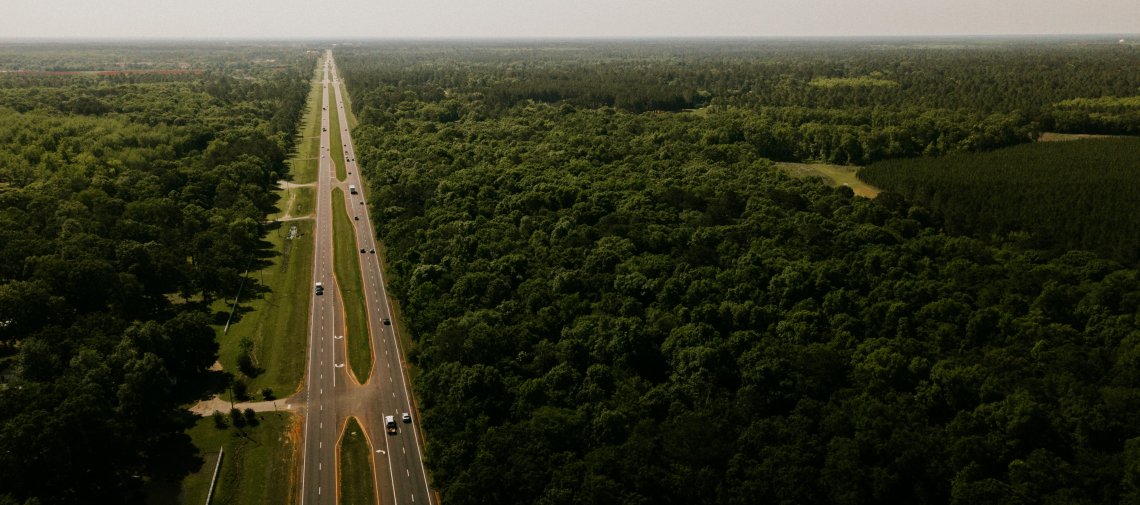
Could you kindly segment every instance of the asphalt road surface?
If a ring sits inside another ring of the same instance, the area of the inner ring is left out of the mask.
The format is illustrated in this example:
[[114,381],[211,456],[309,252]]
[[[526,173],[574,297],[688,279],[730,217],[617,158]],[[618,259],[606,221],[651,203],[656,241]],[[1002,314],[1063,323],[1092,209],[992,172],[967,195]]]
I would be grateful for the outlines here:
[[[392,318],[373,230],[365,201],[365,194],[358,170],[334,62],[330,51],[326,53],[322,80],[321,155],[318,174],[313,279],[325,287],[323,295],[312,294],[307,374],[303,393],[305,400],[301,494],[301,505],[332,504],[337,503],[337,440],[349,415],[359,420],[371,445],[378,504],[432,504],[433,500],[422,460],[421,440],[410,388],[403,364],[403,350],[399,345],[396,322]],[[332,190],[336,186],[344,191],[348,215],[357,217],[353,222],[357,245],[355,252],[366,249],[360,256],[369,331],[374,359],[370,376],[363,385],[358,383],[347,366],[343,306],[333,273]],[[344,158],[348,177],[343,183],[336,179],[332,156]],[[331,151],[330,128],[340,128],[343,150]],[[384,416],[394,416],[398,433],[387,434]],[[329,107],[337,107],[340,124],[330,126]],[[412,423],[402,422],[404,412],[412,415]],[[349,192],[348,185],[357,187],[357,195]]]

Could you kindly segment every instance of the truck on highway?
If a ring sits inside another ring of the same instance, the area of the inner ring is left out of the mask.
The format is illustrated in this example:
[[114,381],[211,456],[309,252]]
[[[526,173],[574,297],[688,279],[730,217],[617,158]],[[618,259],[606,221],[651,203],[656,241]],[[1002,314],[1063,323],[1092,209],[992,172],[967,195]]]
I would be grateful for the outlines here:
[[397,425],[394,416],[385,416],[386,429],[388,434],[393,435],[397,433]]
[[349,188],[350,194],[357,194],[357,190],[355,185],[349,185]]

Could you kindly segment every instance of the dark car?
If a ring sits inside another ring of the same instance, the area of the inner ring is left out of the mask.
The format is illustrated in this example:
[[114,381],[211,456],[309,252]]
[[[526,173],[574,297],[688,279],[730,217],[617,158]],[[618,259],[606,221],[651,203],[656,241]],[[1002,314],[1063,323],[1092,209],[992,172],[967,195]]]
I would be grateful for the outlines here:
[[361,250],[360,248],[360,253],[366,253],[366,249],[362,248]]
[[389,318],[384,318],[382,322],[383,322],[384,325],[390,325],[391,323]]

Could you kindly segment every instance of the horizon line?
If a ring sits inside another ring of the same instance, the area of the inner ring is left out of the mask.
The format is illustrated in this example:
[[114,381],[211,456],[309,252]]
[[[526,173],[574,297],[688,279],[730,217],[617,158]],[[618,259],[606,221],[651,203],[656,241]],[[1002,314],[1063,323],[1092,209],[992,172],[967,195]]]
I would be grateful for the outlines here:
[[71,43],[116,42],[321,42],[329,43],[350,42],[388,42],[527,41],[765,41],[788,40],[928,40],[1027,39],[1100,39],[1140,37],[1140,33],[1089,32],[1085,33],[1018,33],[962,34],[820,35],[653,35],[631,36],[627,35],[571,36],[405,36],[401,37],[361,36],[339,37],[317,36],[284,37],[270,36],[248,36],[236,37],[214,36],[197,37],[191,36],[54,36],[32,37],[0,37],[0,43],[54,42]]

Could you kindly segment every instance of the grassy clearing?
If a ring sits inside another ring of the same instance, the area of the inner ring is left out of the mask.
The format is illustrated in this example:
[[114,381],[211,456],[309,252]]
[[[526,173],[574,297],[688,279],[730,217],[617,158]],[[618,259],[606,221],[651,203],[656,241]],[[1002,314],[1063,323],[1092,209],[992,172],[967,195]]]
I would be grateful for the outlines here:
[[854,167],[817,163],[787,163],[781,162],[776,165],[792,177],[800,178],[815,177],[822,178],[826,183],[832,186],[846,185],[850,187],[856,195],[872,198],[876,197],[881,190],[860,180],[856,176],[858,169]]
[[336,169],[336,176],[339,181],[344,181],[347,176],[347,172],[344,160],[344,151],[338,113],[335,101],[335,95],[330,89],[330,104],[329,108],[330,118],[329,126],[331,137],[329,154],[333,162]]
[[340,440],[339,453],[339,464],[340,492],[339,503],[349,505],[376,504],[373,471],[371,465],[371,447],[355,417],[350,417]]
[[[294,426],[294,415],[283,412],[267,412],[258,414],[259,421],[257,426],[234,427],[228,415],[226,417],[228,428],[217,429],[211,416],[202,418],[188,433],[204,460],[202,467],[183,481],[181,503],[192,504],[204,504],[217,460],[217,449],[224,446],[222,465],[211,504],[259,504],[270,503],[285,504],[294,502],[294,439],[291,433]],[[175,499],[166,503],[180,503]]]
[[1041,134],[1037,140],[1040,142],[1047,142],[1070,141],[1094,138],[1119,138],[1123,136],[1087,134],[1072,134],[1062,133],[1046,132]]
[[334,267],[345,310],[346,333],[345,337],[350,366],[357,380],[362,384],[368,379],[372,365],[372,352],[368,329],[366,304],[359,259],[359,253],[353,229],[353,222],[349,217],[345,205],[344,193],[336,187],[333,191],[332,205],[334,212],[333,220],[334,230]]

